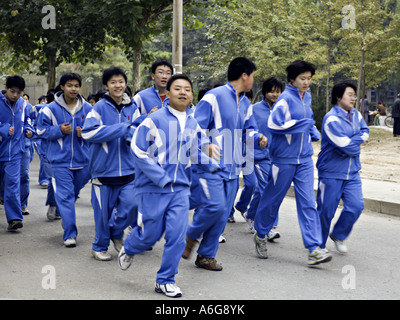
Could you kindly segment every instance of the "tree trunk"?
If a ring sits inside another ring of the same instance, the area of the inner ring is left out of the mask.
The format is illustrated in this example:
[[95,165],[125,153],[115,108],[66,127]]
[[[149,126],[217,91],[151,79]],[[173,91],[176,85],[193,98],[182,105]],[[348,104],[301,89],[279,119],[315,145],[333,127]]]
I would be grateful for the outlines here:
[[132,67],[132,89],[133,95],[137,90],[141,89],[141,73],[140,66],[142,53],[142,49],[141,47],[134,50],[133,64]]
[[56,56],[54,55],[50,55],[48,58],[49,69],[48,72],[48,90],[50,90],[55,89],[56,85]]

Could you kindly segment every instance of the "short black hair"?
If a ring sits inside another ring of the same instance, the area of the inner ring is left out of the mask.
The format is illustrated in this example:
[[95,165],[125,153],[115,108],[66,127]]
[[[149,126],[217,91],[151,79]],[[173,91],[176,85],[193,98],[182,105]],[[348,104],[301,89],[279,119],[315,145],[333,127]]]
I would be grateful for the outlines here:
[[121,68],[115,67],[111,67],[103,71],[102,79],[103,85],[107,85],[108,81],[114,76],[121,75],[124,77],[126,84],[127,82],[127,77],[125,73]]
[[357,91],[357,87],[353,84],[349,82],[342,82],[335,85],[334,86],[332,90],[332,94],[331,103],[334,105],[336,105],[338,101],[339,98],[342,98],[344,93],[348,87],[352,88],[356,93]]
[[255,71],[257,70],[257,69],[254,63],[248,59],[244,57],[240,57],[233,59],[229,65],[228,70],[228,81],[233,81],[237,80],[241,77],[243,73],[247,73],[245,74],[250,75]]
[[192,82],[188,76],[184,74],[176,74],[172,76],[168,81],[166,88],[167,91],[170,91],[171,86],[174,81],[181,79],[188,81],[190,83],[192,91],[193,91],[193,86]]
[[80,88],[82,85],[82,79],[80,75],[75,73],[67,73],[61,76],[59,83],[60,86],[65,86],[65,85],[68,81],[77,80],[79,84]]
[[263,83],[262,88],[262,93],[264,98],[265,96],[265,94],[272,91],[274,87],[275,88],[280,89],[282,93],[284,87],[283,83],[275,77],[268,77]]
[[170,68],[171,70],[172,75],[174,72],[172,64],[166,60],[157,60],[152,64],[151,69],[152,74],[155,74],[157,67],[162,66],[166,66]]
[[28,99],[29,101],[30,97],[27,93],[24,93],[23,96],[24,97],[25,95]]
[[17,88],[22,91],[25,89],[25,81],[21,76],[15,75],[13,76],[8,76],[6,79],[6,87],[10,89],[11,88]]
[[296,79],[300,74],[310,71],[311,72],[311,76],[314,76],[316,70],[316,66],[313,64],[306,61],[301,60],[297,60],[293,62],[286,68],[287,76],[287,81],[290,83]]

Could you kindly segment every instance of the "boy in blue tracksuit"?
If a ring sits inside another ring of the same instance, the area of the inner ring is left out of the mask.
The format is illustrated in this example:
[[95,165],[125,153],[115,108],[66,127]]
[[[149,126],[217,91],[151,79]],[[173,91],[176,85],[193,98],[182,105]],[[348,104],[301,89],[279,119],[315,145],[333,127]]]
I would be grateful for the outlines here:
[[[254,232],[254,221],[259,202],[262,194],[268,182],[271,163],[269,151],[269,146],[271,142],[271,135],[268,126],[268,120],[273,106],[279,97],[283,90],[283,83],[274,77],[270,77],[264,81],[262,89],[263,100],[253,105],[253,114],[258,127],[259,132],[263,134],[267,137],[269,142],[267,148],[261,149],[255,149],[254,154],[254,171],[256,176],[257,182],[256,190],[250,204],[248,211],[243,216],[248,224],[250,232]],[[268,240],[273,240],[280,237],[280,233],[275,229],[278,224],[278,215],[277,217],[274,226],[268,234]]]
[[354,107],[356,99],[356,88],[353,84],[344,82],[334,86],[332,92],[332,102],[334,106],[325,116],[322,124],[321,151],[318,157],[317,165],[319,178],[317,198],[317,208],[321,222],[322,234],[322,241],[321,248],[325,248],[330,229],[331,221],[334,216],[341,198],[343,202],[343,210],[330,235],[335,244],[337,250],[341,253],[347,253],[347,246],[343,243],[348,237],[355,223],[361,214],[364,207],[360,175],[361,166],[359,157],[360,153],[360,145],[369,138],[369,129],[362,116]]
[[168,61],[164,60],[158,60],[152,64],[151,68],[152,72],[151,76],[154,81],[154,85],[137,93],[133,99],[139,110],[142,115],[146,115],[169,104],[169,99],[166,94],[166,86],[168,81],[173,74],[173,67]]
[[34,131],[30,124],[28,116],[26,112],[26,101],[21,97],[25,88],[25,80],[21,77],[16,75],[7,77],[6,81],[5,90],[0,92],[0,176],[4,185],[4,207],[8,224],[8,231],[15,231],[23,226],[23,217],[21,208],[20,191],[20,174],[21,158],[25,150],[25,137],[32,138]]
[[311,142],[319,140],[320,135],[314,124],[311,102],[311,96],[307,91],[316,68],[310,63],[298,60],[290,64],[287,68],[287,79],[289,83],[275,104],[268,121],[268,127],[271,133],[270,154],[272,162],[269,181],[262,195],[256,214],[254,227],[256,231],[254,239],[257,254],[261,258],[267,258],[267,235],[273,227],[281,204],[291,183],[294,183],[297,210],[299,223],[302,234],[304,246],[309,250],[308,265],[314,265],[331,260],[331,255],[320,248],[322,242],[320,221],[315,205],[314,182],[314,167],[312,159],[313,149]]
[[182,293],[175,283],[175,278],[182,253],[185,248],[185,239],[188,222],[188,218],[191,175],[191,163],[197,163],[211,174],[220,168],[214,161],[209,164],[210,158],[200,150],[205,150],[209,143],[207,137],[201,138],[202,132],[189,107],[193,99],[192,86],[191,80],[184,75],[175,75],[168,81],[167,92],[170,102],[169,106],[156,111],[147,117],[136,130],[133,136],[131,146],[137,166],[137,175],[136,182],[138,202],[138,223],[126,239],[119,255],[119,264],[124,271],[131,265],[133,256],[153,246],[162,236],[165,231],[165,242],[161,266],[157,274],[155,291],[171,297],[180,297]]
[[[202,237],[197,253],[198,253],[195,264],[199,267],[207,270],[218,271],[222,270],[222,266],[215,259],[219,244],[219,237],[223,232],[233,205],[238,188],[238,175],[244,162],[248,168],[254,163],[251,155],[255,145],[266,146],[266,138],[258,133],[252,114],[245,111],[249,109],[250,102],[244,94],[252,89],[256,67],[250,60],[240,57],[231,61],[228,70],[228,81],[226,85],[215,88],[207,92],[196,107],[195,117],[202,129],[207,131],[211,141],[217,147],[212,150],[211,154],[220,156],[221,171],[216,175],[211,175],[200,168],[196,168],[192,190],[192,194],[197,198],[192,201],[198,204],[187,233],[187,245],[182,258],[188,259],[195,244]],[[247,159],[243,159],[242,142],[249,148],[246,152]]]
[[131,138],[131,127],[140,114],[136,106],[125,92],[127,84],[127,78],[125,72],[119,68],[111,67],[103,71],[103,84],[108,91],[100,101],[96,103],[86,120],[82,131],[84,139],[90,142],[89,155],[89,164],[92,181],[92,195],[91,199],[94,212],[95,228],[95,237],[92,247],[92,254],[97,261],[111,261],[111,255],[108,250],[111,239],[117,252],[122,246],[124,229],[136,221],[136,213],[137,207],[134,196],[135,164],[127,141]]
[[79,93],[82,84],[80,75],[69,73],[62,76],[60,80],[60,84],[61,92],[56,93],[55,97],[55,101],[44,107],[37,119],[37,132],[42,138],[47,140],[47,149],[46,156],[51,166],[53,175],[52,182],[55,198],[63,223],[64,232],[63,237],[65,247],[75,247],[77,235],[75,204],[81,190],[89,179],[88,160],[88,144],[82,137],[81,131],[85,120],[91,109],[91,105],[87,103]]

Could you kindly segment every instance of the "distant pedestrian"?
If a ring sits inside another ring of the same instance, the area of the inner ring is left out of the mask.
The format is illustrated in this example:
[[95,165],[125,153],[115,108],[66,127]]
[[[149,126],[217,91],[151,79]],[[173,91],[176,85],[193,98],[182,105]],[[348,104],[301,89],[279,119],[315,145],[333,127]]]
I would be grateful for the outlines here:
[[395,102],[392,108],[393,127],[393,136],[395,137],[399,137],[400,135],[400,93],[399,93]]
[[325,115],[322,125],[321,151],[318,157],[317,165],[319,178],[317,199],[319,215],[321,223],[323,241],[320,248],[326,248],[326,243],[330,230],[331,222],[341,199],[343,203],[343,209],[330,235],[335,244],[337,250],[341,253],[347,253],[347,247],[344,242],[348,237],[355,223],[364,209],[364,202],[361,185],[360,171],[361,165],[359,157],[360,153],[360,146],[369,138],[369,129],[362,116],[354,107],[356,100],[356,86],[350,83],[343,82],[335,85],[332,90],[332,100],[333,108]]

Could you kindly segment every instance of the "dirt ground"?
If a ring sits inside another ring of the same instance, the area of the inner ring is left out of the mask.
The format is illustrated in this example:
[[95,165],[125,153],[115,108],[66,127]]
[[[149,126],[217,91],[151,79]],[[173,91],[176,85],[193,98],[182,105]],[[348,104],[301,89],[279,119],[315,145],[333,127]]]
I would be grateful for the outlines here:
[[[392,129],[381,127],[376,127],[370,126],[370,136],[368,141],[362,145],[360,158],[361,160],[362,169],[360,173],[362,178],[396,182],[400,183],[400,137],[393,137]],[[318,154],[320,150],[320,142],[314,143],[314,161],[316,162]]]

